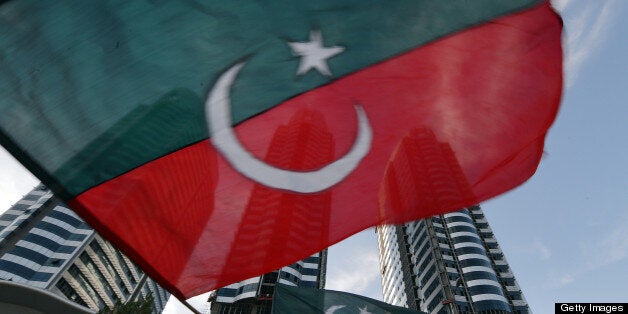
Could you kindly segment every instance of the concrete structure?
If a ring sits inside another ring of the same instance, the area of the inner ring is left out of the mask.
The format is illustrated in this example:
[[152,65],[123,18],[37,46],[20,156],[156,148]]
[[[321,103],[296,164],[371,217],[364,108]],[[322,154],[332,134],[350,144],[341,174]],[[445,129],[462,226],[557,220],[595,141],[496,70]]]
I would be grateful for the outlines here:
[[62,202],[43,186],[38,186],[14,205],[0,217],[0,279],[43,289],[64,297],[93,310],[98,310],[116,303],[145,298],[150,294],[154,297],[155,312],[160,313],[168,300],[169,294],[149,278],[123,254],[102,238]]

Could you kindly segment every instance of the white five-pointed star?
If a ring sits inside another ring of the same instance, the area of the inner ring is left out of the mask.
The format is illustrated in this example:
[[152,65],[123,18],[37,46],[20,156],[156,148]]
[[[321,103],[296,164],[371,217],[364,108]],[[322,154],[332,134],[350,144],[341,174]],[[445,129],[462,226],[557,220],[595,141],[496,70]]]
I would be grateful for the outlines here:
[[368,307],[366,306],[363,308],[359,308],[360,311],[359,314],[372,314],[372,313],[368,311]]
[[301,56],[299,67],[297,71],[297,75],[302,75],[306,73],[311,69],[316,69],[320,73],[327,76],[331,76],[332,74],[326,60],[344,51],[346,48],[339,46],[323,47],[323,41],[321,31],[310,31],[310,42],[292,42],[288,43],[290,47],[295,55]]

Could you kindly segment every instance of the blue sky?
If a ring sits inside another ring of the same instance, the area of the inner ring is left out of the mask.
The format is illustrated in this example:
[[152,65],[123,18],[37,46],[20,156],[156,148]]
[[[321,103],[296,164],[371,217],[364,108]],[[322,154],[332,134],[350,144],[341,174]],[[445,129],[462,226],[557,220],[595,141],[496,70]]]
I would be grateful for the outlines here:
[[[628,67],[628,18],[628,1],[616,0],[571,0],[553,2],[563,17],[565,24],[564,41],[566,58],[565,67],[566,84],[561,110],[546,142],[545,155],[536,174],[522,186],[506,194],[484,203],[482,207],[531,308],[535,313],[553,313],[554,302],[628,302],[625,285],[628,280],[628,160]],[[333,246],[329,252],[327,288],[352,292],[381,299],[377,244],[373,230],[369,229]],[[24,170],[5,151],[0,149],[0,211],[5,210],[36,184],[37,180]],[[187,313],[186,309],[171,303],[165,313]],[[202,297],[190,302],[202,309]]]

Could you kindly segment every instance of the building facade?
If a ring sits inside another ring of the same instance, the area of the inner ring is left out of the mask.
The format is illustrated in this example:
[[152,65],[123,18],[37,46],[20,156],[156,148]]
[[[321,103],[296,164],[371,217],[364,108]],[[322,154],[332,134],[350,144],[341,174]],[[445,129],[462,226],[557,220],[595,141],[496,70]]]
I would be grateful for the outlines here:
[[480,207],[474,207],[396,226],[390,225],[376,227],[380,251],[380,263],[384,301],[396,305],[418,309],[428,313],[529,313],[530,309]]
[[99,310],[119,302],[142,300],[150,295],[154,298],[154,313],[160,313],[168,300],[169,294],[152,280],[139,268],[118,250],[100,236],[68,207],[41,184],[21,199],[0,217],[0,280],[8,280],[44,289],[63,296],[77,303],[94,310]]
[[327,249],[305,259],[272,272],[227,286],[220,289],[210,296],[211,307],[211,313],[226,314],[260,314],[271,313],[271,305],[274,292],[274,288],[277,283],[293,286],[323,289],[325,284]]

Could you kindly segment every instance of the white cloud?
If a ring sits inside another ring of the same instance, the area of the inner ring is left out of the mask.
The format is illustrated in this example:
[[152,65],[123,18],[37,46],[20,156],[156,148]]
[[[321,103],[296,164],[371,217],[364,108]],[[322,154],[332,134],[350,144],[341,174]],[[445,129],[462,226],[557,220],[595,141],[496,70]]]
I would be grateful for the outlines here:
[[594,238],[583,246],[583,254],[588,257],[588,261],[585,270],[590,271],[596,270],[602,267],[628,259],[628,211],[624,211],[621,216],[614,219],[613,224],[608,230],[602,238]]
[[559,289],[576,281],[576,277],[580,274],[572,273],[564,273],[560,274],[560,273],[554,272],[547,274],[546,280],[544,286],[551,290]]
[[571,283],[574,282],[575,279],[573,275],[569,274],[564,274],[560,279],[560,283],[559,281],[560,286],[563,286]]
[[532,244],[532,250],[536,256],[537,255],[542,260],[548,260],[551,256],[551,251],[547,245],[546,245],[538,239],[536,239]]
[[549,246],[545,242],[538,238],[533,238],[531,241],[521,245],[517,249],[518,253],[530,258],[533,259],[545,261],[549,260],[552,256],[552,251]]
[[378,252],[371,250],[363,250],[360,248],[356,248],[348,252],[348,256],[339,260],[335,256],[336,263],[330,265],[327,272],[327,276],[326,289],[344,291],[364,295],[371,286],[380,284]]
[[581,247],[581,253],[583,257],[583,262],[572,265],[573,267],[560,275],[550,275],[548,281],[549,288],[559,288],[572,283],[582,276],[599,270],[608,267],[617,267],[612,265],[628,260],[628,209],[620,214],[620,216],[613,220],[612,225],[601,230],[603,231],[594,236],[590,237]]
[[[565,24],[565,35],[564,39],[565,51],[565,58],[566,86],[572,86],[577,79],[580,70],[583,64],[603,45],[607,38],[611,26],[615,19],[617,10],[615,8],[621,1],[583,1],[561,0],[552,2],[554,7],[564,16],[570,16],[564,20]],[[578,12],[568,14],[562,13],[573,10]]]

